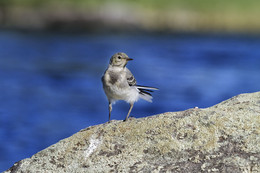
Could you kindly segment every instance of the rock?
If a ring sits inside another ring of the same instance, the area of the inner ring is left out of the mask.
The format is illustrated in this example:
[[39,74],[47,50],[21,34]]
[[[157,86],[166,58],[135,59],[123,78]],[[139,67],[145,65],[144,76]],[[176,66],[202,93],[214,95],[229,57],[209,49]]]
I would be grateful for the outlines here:
[[117,121],[89,127],[37,153],[29,158],[20,161],[4,173],[21,172],[71,172],[69,173],[78,172],[232,172],[236,173],[241,172],[260,172],[260,92],[248,94],[242,94],[220,103],[212,107],[204,109],[195,108],[179,112],[170,112],[144,118],[136,119],[131,119],[127,122]]

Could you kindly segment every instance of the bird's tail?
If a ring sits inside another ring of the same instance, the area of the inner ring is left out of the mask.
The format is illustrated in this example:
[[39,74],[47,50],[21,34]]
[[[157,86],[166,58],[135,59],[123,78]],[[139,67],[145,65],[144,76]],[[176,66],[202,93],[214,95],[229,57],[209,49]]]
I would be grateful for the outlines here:
[[152,102],[152,97],[153,99],[151,92],[153,92],[153,90],[158,90],[158,88],[145,86],[136,85],[136,87],[139,91],[139,94],[140,98],[141,98],[149,102]]

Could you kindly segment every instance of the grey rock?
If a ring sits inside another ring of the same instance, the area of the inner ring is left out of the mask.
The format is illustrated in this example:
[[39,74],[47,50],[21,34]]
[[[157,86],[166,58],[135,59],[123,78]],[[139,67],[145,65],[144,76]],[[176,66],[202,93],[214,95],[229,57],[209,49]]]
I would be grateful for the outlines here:
[[239,95],[206,109],[195,108],[179,112],[170,112],[144,118],[136,119],[131,119],[127,122],[117,121],[89,127],[37,153],[31,157],[20,161],[16,163],[8,170],[4,173],[20,172],[33,173],[66,172],[70,173],[87,172],[197,172],[260,172],[260,92],[245,94]]

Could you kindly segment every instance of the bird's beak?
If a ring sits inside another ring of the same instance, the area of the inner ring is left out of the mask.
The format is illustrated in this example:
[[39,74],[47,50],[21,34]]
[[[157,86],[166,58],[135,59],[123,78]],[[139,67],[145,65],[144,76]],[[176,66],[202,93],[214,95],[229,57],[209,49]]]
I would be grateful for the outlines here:
[[132,58],[128,58],[125,60],[129,61],[134,60]]

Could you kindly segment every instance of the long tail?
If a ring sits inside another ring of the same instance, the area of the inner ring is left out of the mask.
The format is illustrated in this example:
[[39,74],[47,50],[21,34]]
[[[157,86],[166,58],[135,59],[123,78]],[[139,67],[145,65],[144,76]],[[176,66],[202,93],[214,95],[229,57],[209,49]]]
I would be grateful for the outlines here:
[[153,90],[158,90],[158,88],[145,86],[136,85],[136,87],[139,91],[140,97],[141,98],[149,102],[152,102],[152,97],[153,99],[151,92],[153,92]]

